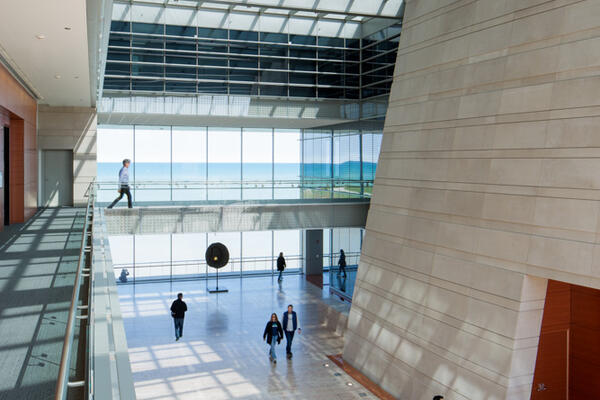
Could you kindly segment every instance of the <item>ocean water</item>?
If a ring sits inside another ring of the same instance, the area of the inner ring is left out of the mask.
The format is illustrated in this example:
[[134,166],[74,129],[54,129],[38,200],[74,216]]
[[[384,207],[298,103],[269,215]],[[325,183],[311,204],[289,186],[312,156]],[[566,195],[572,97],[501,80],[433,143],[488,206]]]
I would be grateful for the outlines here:
[[[273,168],[272,163],[245,163],[242,169],[239,163],[165,163],[134,163],[130,166],[130,181],[137,184],[148,183],[148,185],[136,188],[133,193],[135,201],[184,201],[231,200],[294,199],[301,198],[300,189],[284,185],[273,187],[267,183],[271,181],[273,172],[275,180],[300,181],[302,171],[305,178],[331,179],[332,168],[331,164],[320,164],[276,163]],[[101,189],[98,194],[98,201],[103,202],[111,201],[115,196],[121,163],[97,163],[97,182],[101,184]],[[360,162],[347,162],[333,166],[334,179],[360,180]],[[199,183],[206,181],[208,175],[208,181],[265,181],[264,185],[240,188],[236,185],[206,185]],[[365,180],[374,179],[375,163],[364,163],[363,175]],[[170,184],[172,174],[173,183],[198,182],[197,184],[180,184],[172,188]]]

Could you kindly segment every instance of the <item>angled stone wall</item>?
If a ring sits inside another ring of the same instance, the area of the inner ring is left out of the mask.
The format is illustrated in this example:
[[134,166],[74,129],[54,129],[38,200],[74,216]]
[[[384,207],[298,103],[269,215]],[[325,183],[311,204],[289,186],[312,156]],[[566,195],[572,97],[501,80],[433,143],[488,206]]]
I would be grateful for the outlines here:
[[344,349],[343,358],[400,399],[429,400],[437,393],[448,399],[528,399],[530,394],[547,278],[600,288],[600,115],[600,1],[552,0],[408,0],[382,147]]

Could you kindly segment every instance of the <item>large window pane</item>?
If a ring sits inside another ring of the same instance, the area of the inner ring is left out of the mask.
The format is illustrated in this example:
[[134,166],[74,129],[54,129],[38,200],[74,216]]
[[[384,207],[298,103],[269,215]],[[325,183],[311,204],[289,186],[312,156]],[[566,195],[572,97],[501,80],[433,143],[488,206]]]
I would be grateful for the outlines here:
[[135,167],[135,192],[134,197],[136,201],[141,202],[149,201],[153,202],[158,201],[169,201],[171,198],[171,146],[170,127],[153,127],[135,126],[135,152],[136,156]]
[[116,235],[114,236],[109,236],[109,242],[113,267],[116,280],[120,277],[123,269],[125,269],[125,276],[129,282],[135,280],[134,260],[133,239],[133,235]]
[[242,232],[242,255],[243,259],[242,264],[242,270],[243,274],[261,272],[272,271],[273,261],[271,256],[272,248],[272,231],[256,231],[254,232]]
[[271,182],[273,174],[273,167],[272,163],[273,159],[272,146],[273,142],[272,129],[243,129],[242,152],[242,177],[244,182],[244,188],[242,194],[244,200],[272,199],[272,187]]
[[239,200],[241,195],[241,189],[240,185],[241,177],[241,130],[238,128],[208,128],[208,179],[212,182],[224,182],[216,184],[212,183],[209,185],[208,200]]
[[304,153],[304,168],[303,185],[304,189],[303,194],[303,198],[327,198],[331,197],[332,158],[332,140],[331,131],[323,130],[324,131],[314,130],[305,132]]
[[206,188],[207,158],[207,149],[206,142],[207,138],[206,128],[172,127],[172,172],[174,188],[173,189],[173,201],[201,201],[206,200],[207,193]]
[[204,261],[206,247],[206,233],[186,233],[184,234],[172,234],[171,238],[172,242],[172,255],[173,275],[185,276],[198,278],[206,275],[206,265]]
[[287,270],[299,270],[302,266],[300,242],[300,238],[301,230],[278,230],[274,231],[273,254],[274,258],[278,256],[280,252],[283,252],[286,259]]
[[274,194],[276,199],[296,199],[300,198],[300,188],[296,186],[300,178],[300,130],[294,129],[276,129],[274,133],[274,179],[277,181],[288,181],[288,183],[276,184]]
[[[134,155],[133,126],[103,126],[98,128],[97,139],[97,182],[99,183],[98,198],[98,202],[110,202],[118,196],[118,173],[122,165],[122,160],[126,158],[132,160],[132,166],[130,172],[130,179],[133,180],[135,164]],[[122,202],[126,205],[126,201]]]
[[169,278],[171,273],[170,256],[170,234],[152,234],[150,235],[134,235],[135,273],[136,280],[152,278]]

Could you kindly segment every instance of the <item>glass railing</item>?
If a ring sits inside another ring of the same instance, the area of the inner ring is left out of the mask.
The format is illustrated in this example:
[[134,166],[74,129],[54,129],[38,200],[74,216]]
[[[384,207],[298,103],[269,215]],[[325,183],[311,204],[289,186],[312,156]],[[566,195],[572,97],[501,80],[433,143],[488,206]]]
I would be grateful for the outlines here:
[[[136,181],[130,184],[133,201],[138,205],[167,204],[203,204],[237,202],[294,202],[300,200],[323,201],[366,200],[371,197],[373,181],[361,180],[321,179],[305,180],[245,181]],[[97,182],[98,204],[104,205],[109,204],[119,195],[117,182]],[[122,198],[121,205],[126,205],[126,198]]]
[[[89,313],[92,307],[89,289],[90,285],[92,250],[92,230],[94,206],[96,197],[95,184],[91,183],[86,194],[88,200],[86,209],[79,256],[64,340],[55,395],[55,400],[66,400],[70,388],[81,388],[81,394],[85,393],[86,399],[91,390],[88,367],[90,358],[87,332],[89,325]],[[76,331],[79,333],[78,337],[79,345],[74,349],[74,338]],[[81,321],[85,325],[82,332],[81,327],[77,327],[77,321]],[[85,349],[85,354],[77,354],[77,349]]]
[[[118,284],[135,283],[170,280],[199,280],[212,279],[216,277],[216,270],[209,267],[204,259],[195,259],[193,260],[182,260],[127,263],[117,263],[113,264],[115,279]],[[231,258],[226,266],[219,270],[219,277],[243,277],[257,275],[274,275],[278,274],[276,267],[277,256],[266,256],[262,257],[253,257]],[[334,278],[340,273],[338,264],[339,254],[322,254],[324,273],[328,273],[331,284],[336,286],[339,280]],[[287,266],[283,274],[296,274],[302,271],[304,259],[303,255],[286,255],[285,258]],[[346,252],[347,274],[356,271],[360,257],[360,252]]]
[[[115,278],[118,284],[171,280],[193,280],[212,279],[216,277],[217,270],[209,267],[204,259],[194,260],[160,261],[132,263],[113,264]],[[259,257],[230,258],[229,263],[218,271],[220,277],[242,277],[254,275],[277,275],[276,264],[277,256]],[[302,269],[303,259],[301,255],[285,255],[287,267],[283,273],[287,274],[298,274]]]

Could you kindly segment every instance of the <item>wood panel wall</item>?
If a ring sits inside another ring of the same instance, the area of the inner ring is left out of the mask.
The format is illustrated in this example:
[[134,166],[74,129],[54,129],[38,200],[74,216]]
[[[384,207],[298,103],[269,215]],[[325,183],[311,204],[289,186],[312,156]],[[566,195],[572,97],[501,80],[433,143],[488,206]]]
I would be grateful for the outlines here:
[[[534,379],[531,400],[584,400],[596,398],[600,392],[600,290],[549,280],[543,318]],[[541,382],[546,386],[546,390],[538,391],[538,386]]]
[[[0,106],[0,170],[2,173],[2,177],[4,177],[4,127],[10,125],[10,113],[6,110]],[[4,186],[3,184],[1,189],[0,187],[0,231],[3,231],[4,221]]]
[[10,74],[4,67],[0,64],[0,107],[5,110],[5,118],[0,121],[1,126],[9,126],[10,130],[10,223],[24,222],[32,216],[37,209],[37,197],[38,175],[36,133],[37,113],[37,102],[27,92]]

